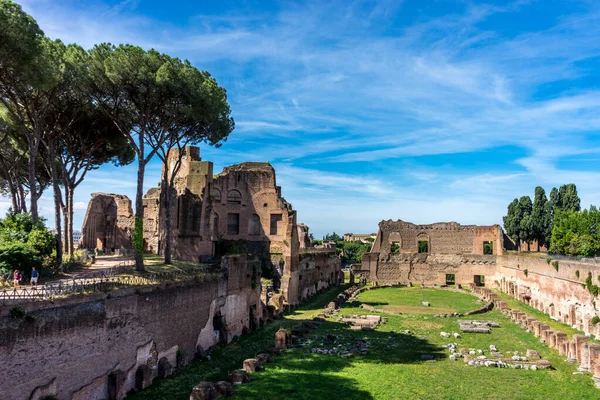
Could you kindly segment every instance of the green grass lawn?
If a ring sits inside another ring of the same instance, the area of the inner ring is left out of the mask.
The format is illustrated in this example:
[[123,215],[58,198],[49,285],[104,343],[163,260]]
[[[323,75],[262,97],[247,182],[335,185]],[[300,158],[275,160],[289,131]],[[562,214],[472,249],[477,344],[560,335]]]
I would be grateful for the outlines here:
[[[442,347],[452,340],[440,337],[440,331],[458,331],[457,318],[434,318],[429,309],[420,305],[422,301],[429,301],[435,307],[461,312],[478,307],[481,303],[472,295],[432,289],[408,288],[387,288],[364,292],[358,300],[383,308],[411,310],[402,316],[386,315],[388,323],[380,326],[374,331],[352,331],[334,318],[329,319],[318,329],[306,337],[315,344],[290,349],[266,366],[266,371],[251,375],[252,383],[236,387],[236,399],[362,399],[600,399],[600,391],[594,387],[590,374],[574,375],[576,364],[565,363],[564,358],[495,310],[471,319],[494,319],[501,325],[489,334],[463,334],[458,341],[459,347],[488,350],[492,343],[509,358],[513,351],[537,350],[543,358],[551,361],[556,369],[543,371],[489,368],[468,366],[462,359],[453,362],[447,358],[449,353]],[[212,361],[197,361],[174,377],[155,383],[147,390],[133,397],[148,399],[187,399],[194,384],[204,380],[224,379],[228,370],[240,367],[243,360],[274,344],[274,333],[280,326],[289,327],[303,320],[310,320],[341,289],[335,289],[320,296],[292,315],[248,335],[232,345],[214,350]],[[344,358],[334,355],[323,355],[306,352],[312,346],[318,347],[325,334],[335,334],[342,342],[351,342],[357,338],[369,340],[370,349],[367,355]],[[339,314],[362,314],[370,312],[346,304]],[[422,354],[431,355],[438,361],[428,362],[420,360]],[[414,335],[407,335],[400,332],[409,329]]]
[[[412,314],[446,314],[455,312],[464,313],[481,307],[485,303],[473,296],[466,296],[462,293],[441,290],[428,288],[412,287],[399,290],[396,288],[385,288],[363,292],[360,296],[360,301],[381,309]],[[423,306],[421,302],[430,302],[430,307]]]

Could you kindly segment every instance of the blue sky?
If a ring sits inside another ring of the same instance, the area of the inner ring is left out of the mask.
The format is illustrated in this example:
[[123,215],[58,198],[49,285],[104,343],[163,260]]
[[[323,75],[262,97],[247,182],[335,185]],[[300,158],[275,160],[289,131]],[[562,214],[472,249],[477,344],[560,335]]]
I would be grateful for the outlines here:
[[[593,1],[412,1],[269,2],[265,1],[123,1],[25,0],[20,3],[38,22],[48,36],[89,47],[98,42],[131,43],[188,59],[200,69],[208,70],[227,91],[237,127],[221,149],[202,146],[202,157],[215,162],[215,173],[227,165],[244,161],[269,161],[274,165],[283,193],[298,212],[298,220],[307,223],[318,237],[329,231],[364,233],[376,231],[379,220],[398,218],[419,223],[442,221],[483,224],[501,223],[507,204],[515,197],[532,193],[537,184],[549,189],[563,183],[576,182],[584,205],[599,203],[600,185],[600,5]],[[91,191],[123,193],[135,198],[135,166],[117,169],[106,166],[90,173],[76,194],[76,226],[80,226]],[[157,160],[147,168],[146,189],[158,184],[160,165]],[[42,211],[51,219],[51,191],[42,198]],[[0,208],[8,208],[8,199],[0,199]]]

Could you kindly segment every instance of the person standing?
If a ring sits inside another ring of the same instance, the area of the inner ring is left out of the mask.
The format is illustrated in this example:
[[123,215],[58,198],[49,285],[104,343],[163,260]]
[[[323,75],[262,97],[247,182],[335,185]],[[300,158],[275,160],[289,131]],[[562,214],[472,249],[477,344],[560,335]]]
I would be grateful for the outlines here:
[[37,286],[38,276],[39,278],[39,273],[36,267],[32,267],[31,277],[30,284],[32,286]]
[[20,273],[18,269],[15,269],[13,277],[14,287],[19,287],[20,275]]

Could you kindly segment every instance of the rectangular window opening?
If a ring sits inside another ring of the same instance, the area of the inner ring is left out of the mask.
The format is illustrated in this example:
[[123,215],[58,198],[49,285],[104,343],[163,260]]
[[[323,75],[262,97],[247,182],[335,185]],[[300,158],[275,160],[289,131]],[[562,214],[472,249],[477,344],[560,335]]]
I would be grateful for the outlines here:
[[278,222],[282,222],[282,214],[271,214],[270,217],[270,235],[279,235]]
[[239,213],[230,213],[226,216],[228,217],[227,222],[227,234],[230,235],[238,235],[239,233]]
[[493,243],[494,242],[488,241],[484,241],[483,244],[483,254],[488,255],[492,255],[494,254]]
[[428,241],[426,240],[422,240],[418,242],[418,253],[428,253]]

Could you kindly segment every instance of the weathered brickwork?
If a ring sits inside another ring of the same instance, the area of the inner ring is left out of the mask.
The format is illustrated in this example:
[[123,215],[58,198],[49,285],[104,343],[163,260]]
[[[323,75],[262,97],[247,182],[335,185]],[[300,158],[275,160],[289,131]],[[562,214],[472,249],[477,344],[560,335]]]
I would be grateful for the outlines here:
[[117,251],[127,250],[132,248],[132,237],[134,226],[134,217],[130,200],[127,196],[115,194],[92,193],[92,198],[89,203],[82,227],[82,236],[79,242],[79,248],[98,249],[108,253],[113,253]]
[[389,220],[380,222],[379,230],[372,249],[373,252],[390,253],[394,244],[400,247],[398,253],[419,253],[418,246],[420,241],[428,242],[427,254],[484,254],[484,243],[489,242],[493,245],[492,253],[501,256],[503,247],[503,231],[499,225],[486,226],[466,225],[461,225],[455,222],[429,224],[431,225],[418,225],[400,220],[395,221]]
[[[382,221],[372,252],[363,254],[362,265],[354,270],[376,284],[418,284],[435,285],[454,284],[483,286],[496,288],[548,314],[554,319],[568,324],[586,333],[600,335],[600,324],[593,325],[592,320],[598,314],[594,298],[584,284],[589,275],[592,283],[600,282],[600,269],[597,264],[588,264],[583,262],[556,260],[532,254],[526,256],[509,254],[503,255],[504,234],[498,225],[488,227],[464,226],[454,223],[446,223],[427,225],[416,225],[400,221]],[[483,254],[484,242],[493,243],[493,254]],[[422,240],[428,242],[427,252],[419,253],[418,244]]]
[[[184,147],[181,154],[181,162],[175,176],[170,208],[171,246],[173,257],[180,260],[203,261],[214,259],[226,254],[241,253],[256,256],[265,262],[271,262],[275,277],[286,301],[294,306],[311,291],[306,286],[321,288],[340,281],[340,259],[332,252],[325,256],[326,260],[313,272],[304,276],[311,276],[309,281],[300,282],[299,266],[304,258],[310,257],[312,247],[307,226],[297,223],[296,211],[282,196],[281,187],[277,186],[275,170],[269,163],[248,162],[225,167],[221,173],[213,175],[213,162],[202,160],[198,147]],[[146,252],[164,253],[166,240],[167,218],[163,190],[160,186],[149,190],[144,197],[144,247]],[[97,195],[90,203],[84,226],[84,238],[104,237],[105,232],[115,230],[109,222],[113,220],[112,209],[104,204],[119,195]],[[120,247],[127,245],[131,248],[133,228],[133,215],[131,211],[131,202],[124,196],[119,197],[127,200],[131,229],[123,230],[124,238],[119,243]],[[174,171],[180,154],[177,149],[168,154],[166,169],[169,175]],[[82,246],[88,248],[98,248],[97,240],[85,240]],[[110,252],[115,246],[111,245],[111,236],[101,245]],[[95,235],[87,235],[87,230]]]
[[94,295],[48,303],[33,303],[26,305],[29,318],[19,320],[11,319],[5,309],[0,316],[0,391],[3,399],[19,399],[39,398],[51,393],[62,399],[96,399],[123,398],[130,389],[147,387],[156,377],[166,374],[174,367],[188,363],[200,348],[205,350],[220,340],[227,342],[253,325],[259,325],[264,314],[260,297],[260,287],[251,285],[252,264],[243,257],[228,257],[223,260],[229,278],[200,283],[192,282],[183,284],[137,289],[126,289],[106,295]]

